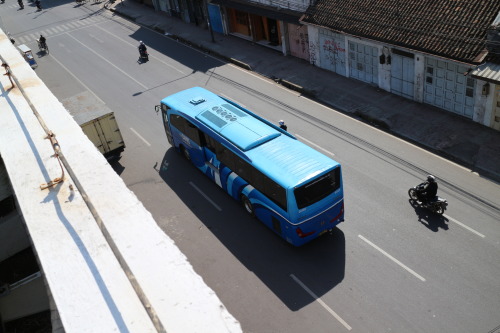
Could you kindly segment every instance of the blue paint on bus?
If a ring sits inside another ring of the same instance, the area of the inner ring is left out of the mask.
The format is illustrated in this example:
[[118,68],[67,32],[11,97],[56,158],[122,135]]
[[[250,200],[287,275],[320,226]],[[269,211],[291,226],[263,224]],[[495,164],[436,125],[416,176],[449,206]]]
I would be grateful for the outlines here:
[[344,219],[344,200],[341,164],[299,141],[292,135],[263,118],[231,101],[200,87],[194,87],[168,96],[161,101],[162,117],[169,142],[202,172],[235,199],[241,201],[248,213],[255,216],[277,234],[293,245],[300,246],[331,230]]

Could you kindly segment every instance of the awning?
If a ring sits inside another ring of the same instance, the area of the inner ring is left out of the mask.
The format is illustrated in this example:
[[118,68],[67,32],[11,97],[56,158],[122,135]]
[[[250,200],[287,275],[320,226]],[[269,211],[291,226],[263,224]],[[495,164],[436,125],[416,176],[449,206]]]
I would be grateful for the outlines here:
[[485,81],[493,83],[500,83],[500,64],[488,62],[485,63],[475,68],[471,73],[472,77]]
[[259,3],[241,2],[237,0],[212,0],[210,3],[236,9],[237,10],[282,21],[293,24],[300,25],[299,20],[303,13],[281,8],[274,6],[269,6],[263,5]]

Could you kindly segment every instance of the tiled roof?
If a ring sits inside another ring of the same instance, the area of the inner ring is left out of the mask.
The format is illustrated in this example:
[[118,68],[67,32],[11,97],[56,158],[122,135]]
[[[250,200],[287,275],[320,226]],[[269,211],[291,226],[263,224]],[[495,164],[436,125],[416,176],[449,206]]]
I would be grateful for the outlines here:
[[316,4],[309,7],[301,22],[305,24],[311,24],[324,27],[333,30],[409,48],[465,62],[472,63],[485,47],[486,30],[494,21],[500,10],[500,0],[317,0]]

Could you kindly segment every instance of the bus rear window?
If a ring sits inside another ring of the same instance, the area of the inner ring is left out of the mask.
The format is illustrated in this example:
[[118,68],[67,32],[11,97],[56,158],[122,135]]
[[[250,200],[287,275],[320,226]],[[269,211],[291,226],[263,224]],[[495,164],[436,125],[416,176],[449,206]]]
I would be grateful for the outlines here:
[[309,206],[323,199],[337,190],[340,186],[340,167],[338,167],[326,174],[317,178],[302,186],[294,190],[294,192],[298,208],[301,209]]

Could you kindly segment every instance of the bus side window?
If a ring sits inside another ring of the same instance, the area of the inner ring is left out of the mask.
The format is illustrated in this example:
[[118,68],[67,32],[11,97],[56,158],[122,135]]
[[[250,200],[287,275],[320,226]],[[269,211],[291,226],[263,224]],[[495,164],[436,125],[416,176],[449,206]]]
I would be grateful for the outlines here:
[[171,125],[178,129],[179,131],[184,132],[184,125],[183,118],[180,116],[175,114],[171,114],[173,115],[170,115],[170,121]]
[[200,132],[198,128],[190,122],[189,121],[184,119],[184,120],[186,123],[185,130],[186,128],[185,134],[192,140],[196,142],[199,146],[201,145]]
[[201,145],[200,132],[197,127],[187,120],[181,116],[177,115],[172,115],[171,114],[170,119],[171,124],[183,133],[192,140],[196,142],[199,145]]
[[216,151],[215,144],[215,140],[207,134],[202,132],[199,134],[201,134],[203,139],[202,141],[206,147],[208,149],[215,153]]

